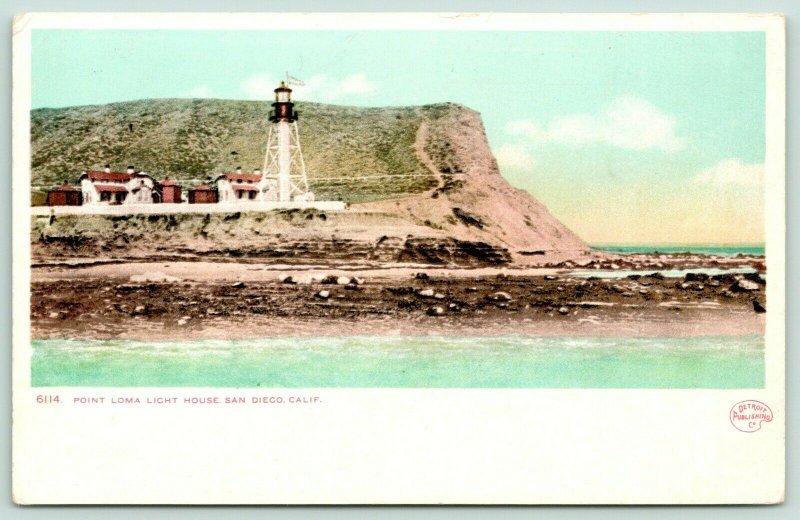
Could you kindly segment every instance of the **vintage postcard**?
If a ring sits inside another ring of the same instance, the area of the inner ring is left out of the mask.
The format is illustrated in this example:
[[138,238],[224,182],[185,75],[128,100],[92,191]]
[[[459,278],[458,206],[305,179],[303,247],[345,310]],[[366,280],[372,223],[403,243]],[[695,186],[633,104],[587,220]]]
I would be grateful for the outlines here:
[[778,14],[601,15],[597,14],[35,14],[16,17],[13,46],[14,346],[13,493],[20,504],[634,504],[777,503],[784,495],[784,177],[785,20]]

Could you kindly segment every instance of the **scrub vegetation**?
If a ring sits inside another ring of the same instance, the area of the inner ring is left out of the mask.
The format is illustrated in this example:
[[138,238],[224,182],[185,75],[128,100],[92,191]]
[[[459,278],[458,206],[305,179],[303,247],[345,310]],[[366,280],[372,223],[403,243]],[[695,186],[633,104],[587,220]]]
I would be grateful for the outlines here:
[[[108,162],[117,172],[132,164],[159,179],[169,178],[185,181],[187,185],[211,180],[221,173],[241,166],[247,171],[262,167],[267,137],[270,102],[203,99],[153,99],[102,105],[33,110],[31,114],[32,158],[32,185],[45,188],[66,182],[75,183],[83,169],[101,169]],[[451,104],[390,108],[361,108],[298,102],[295,107],[300,112],[299,131],[311,187],[318,198],[359,202],[378,200],[422,192],[436,186],[436,180],[420,161],[414,150],[416,132],[423,122],[432,122],[461,107]]]

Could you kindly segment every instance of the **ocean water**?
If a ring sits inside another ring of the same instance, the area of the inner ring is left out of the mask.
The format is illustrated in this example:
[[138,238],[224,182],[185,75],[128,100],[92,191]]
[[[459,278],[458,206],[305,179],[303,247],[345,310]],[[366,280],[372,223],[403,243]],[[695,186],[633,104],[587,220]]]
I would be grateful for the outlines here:
[[590,246],[594,249],[614,253],[632,254],[633,253],[688,253],[723,256],[734,256],[738,254],[763,256],[765,253],[765,245],[616,245],[600,244]]
[[108,340],[33,340],[32,386],[143,387],[237,387],[308,388],[315,387],[370,388],[762,388],[764,384],[764,336],[745,336],[695,337],[451,337],[429,336],[407,337],[318,337],[268,338],[253,340],[152,341]]

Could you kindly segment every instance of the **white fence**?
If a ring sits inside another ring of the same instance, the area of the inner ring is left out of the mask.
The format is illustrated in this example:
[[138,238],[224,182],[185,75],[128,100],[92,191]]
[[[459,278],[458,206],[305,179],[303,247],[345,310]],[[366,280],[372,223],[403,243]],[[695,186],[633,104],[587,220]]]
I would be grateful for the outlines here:
[[30,208],[32,216],[67,215],[122,215],[145,214],[177,214],[210,213],[259,212],[265,212],[288,209],[313,209],[321,211],[341,211],[346,209],[346,203],[339,201],[289,202],[248,201],[239,203],[209,203],[199,204],[177,203],[132,204],[112,205],[58,206],[35,206]]

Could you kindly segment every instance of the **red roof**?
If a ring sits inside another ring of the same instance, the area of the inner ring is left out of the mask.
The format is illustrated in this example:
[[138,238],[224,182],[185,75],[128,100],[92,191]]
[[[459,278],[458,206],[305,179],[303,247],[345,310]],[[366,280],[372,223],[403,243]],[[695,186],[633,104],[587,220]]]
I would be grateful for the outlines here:
[[68,185],[61,185],[49,191],[78,191],[78,189],[72,186]]
[[167,179],[159,183],[163,186],[175,186],[179,184],[176,181],[168,179]]
[[190,189],[190,191],[215,191],[210,186],[205,184],[202,184]]
[[231,182],[240,180],[244,182],[256,183],[261,181],[261,174],[230,173],[225,173],[219,178],[224,177]]
[[111,185],[94,185],[95,189],[99,192],[126,192],[129,190],[125,186]]
[[259,191],[259,188],[255,186],[249,185],[232,185],[232,189],[235,191],[250,191],[255,192]]
[[133,174],[118,172],[92,171],[85,171],[81,177],[88,176],[89,179],[95,181],[113,181],[124,180],[126,181],[132,178]]

